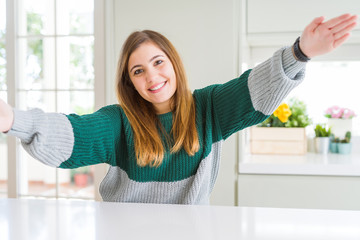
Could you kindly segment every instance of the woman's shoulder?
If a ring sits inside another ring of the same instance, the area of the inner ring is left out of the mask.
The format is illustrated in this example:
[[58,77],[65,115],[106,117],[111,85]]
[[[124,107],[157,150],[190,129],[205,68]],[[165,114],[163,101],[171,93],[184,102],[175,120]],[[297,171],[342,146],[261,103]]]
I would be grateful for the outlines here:
[[124,111],[122,107],[118,104],[110,104],[112,105],[107,105],[99,109],[98,112],[109,115],[124,115]]
[[219,84],[213,84],[200,89],[197,89],[193,91],[193,96],[196,102],[201,101],[205,101],[207,99],[211,98],[213,93],[217,86],[221,85]]
[[196,89],[193,93],[193,96],[198,98],[211,97],[215,94],[224,89],[235,88],[237,87],[235,86],[240,84],[238,83],[248,79],[252,69],[249,69],[239,76],[229,80],[223,83],[209,85],[205,87],[200,89]]
[[79,116],[77,115],[71,114],[67,117],[78,119],[82,119],[84,120],[86,119],[91,120],[95,120],[95,119],[99,120],[117,122],[124,122],[125,119],[127,119],[122,107],[118,104],[110,104],[112,105],[107,105],[102,107],[98,110],[91,114],[83,115]]

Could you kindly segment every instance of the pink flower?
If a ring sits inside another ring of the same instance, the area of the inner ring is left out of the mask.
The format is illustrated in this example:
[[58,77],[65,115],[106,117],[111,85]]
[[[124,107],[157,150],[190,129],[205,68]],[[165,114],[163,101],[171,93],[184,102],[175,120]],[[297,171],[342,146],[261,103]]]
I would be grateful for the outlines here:
[[341,108],[338,106],[333,106],[329,108],[325,111],[325,117],[330,118],[335,118],[340,119],[338,118],[346,119],[350,119],[356,116],[354,112],[351,110],[347,108]]
[[334,113],[332,112],[337,112],[339,108],[338,106],[333,106],[329,108],[325,111],[325,114],[329,114],[330,115]]
[[344,111],[342,118],[347,119],[349,119],[356,116],[354,112],[352,110],[345,108]]

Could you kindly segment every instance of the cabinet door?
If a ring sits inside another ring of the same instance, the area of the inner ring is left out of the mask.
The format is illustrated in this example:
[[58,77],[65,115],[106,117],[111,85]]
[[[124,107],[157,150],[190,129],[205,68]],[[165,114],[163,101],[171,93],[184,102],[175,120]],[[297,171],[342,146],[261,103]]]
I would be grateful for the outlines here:
[[358,14],[360,13],[360,0],[304,0],[300,1],[296,0],[248,0],[248,34],[259,33],[273,33],[296,32],[301,32],[305,26],[314,18],[320,16],[325,16],[326,19],[345,13]]

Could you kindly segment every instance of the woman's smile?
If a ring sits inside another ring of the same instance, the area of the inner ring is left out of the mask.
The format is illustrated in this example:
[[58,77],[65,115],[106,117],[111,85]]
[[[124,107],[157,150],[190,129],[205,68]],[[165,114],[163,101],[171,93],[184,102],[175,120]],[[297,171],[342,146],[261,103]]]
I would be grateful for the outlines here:
[[161,91],[161,90],[165,85],[167,81],[163,82],[159,84],[156,84],[154,85],[150,88],[149,89],[152,93],[156,93],[160,91]]

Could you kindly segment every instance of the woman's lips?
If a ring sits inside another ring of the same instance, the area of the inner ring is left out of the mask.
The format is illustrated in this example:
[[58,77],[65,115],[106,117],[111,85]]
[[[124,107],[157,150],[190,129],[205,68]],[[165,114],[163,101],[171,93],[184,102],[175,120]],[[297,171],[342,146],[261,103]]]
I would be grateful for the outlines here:
[[150,89],[149,87],[149,91],[154,92],[158,92],[165,86],[166,82],[167,81],[160,83],[151,87]]

